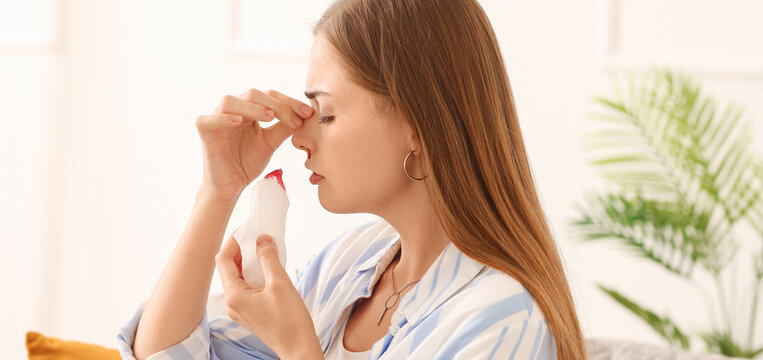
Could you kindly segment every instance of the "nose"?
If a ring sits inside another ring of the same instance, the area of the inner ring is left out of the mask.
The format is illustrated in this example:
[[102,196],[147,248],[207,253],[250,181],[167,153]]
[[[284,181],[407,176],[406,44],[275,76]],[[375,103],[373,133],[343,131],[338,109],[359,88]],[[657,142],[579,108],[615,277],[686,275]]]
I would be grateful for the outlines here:
[[309,118],[305,119],[302,125],[292,134],[291,141],[294,147],[300,150],[304,150],[309,158],[311,157],[311,149],[315,149],[314,135],[313,135],[315,131],[314,127],[316,122],[312,121],[316,116],[317,111]]

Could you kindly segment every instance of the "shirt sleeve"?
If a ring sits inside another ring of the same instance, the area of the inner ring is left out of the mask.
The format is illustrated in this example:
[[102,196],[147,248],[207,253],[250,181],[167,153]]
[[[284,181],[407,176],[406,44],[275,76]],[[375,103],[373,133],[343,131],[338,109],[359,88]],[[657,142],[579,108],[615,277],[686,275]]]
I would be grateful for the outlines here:
[[[147,360],[245,360],[256,359],[268,360],[280,358],[266,344],[249,331],[227,316],[219,316],[208,322],[206,312],[197,326],[187,338],[169,348],[151,355]],[[304,300],[307,308],[311,315],[315,316],[316,288],[320,273],[325,268],[327,261],[341,240],[351,233],[351,228],[332,241],[319,252],[315,254],[301,267],[297,268],[293,274],[289,274],[290,279]],[[145,304],[145,300],[117,334],[118,346],[122,359],[135,360],[133,349],[135,335]]]
[[303,299],[308,310],[313,317],[321,310],[319,295],[319,288],[324,285],[319,284],[322,277],[325,277],[332,272],[327,268],[331,265],[332,260],[343,241],[347,241],[348,238],[354,236],[357,231],[368,226],[374,222],[370,222],[357,226],[348,229],[333,239],[317,253],[312,256],[301,268],[297,268],[293,276],[290,275],[293,283]]
[[[169,348],[151,355],[147,360],[237,360],[262,359],[267,360],[280,358],[265,343],[249,331],[227,316],[219,316],[208,321],[206,312],[197,326],[187,338]],[[289,274],[292,282],[308,305],[308,299],[313,299],[312,290],[315,286],[323,261],[327,254],[336,244],[336,240],[328,246],[310,258],[305,265],[295,270],[294,274]],[[133,348],[136,331],[145,306],[145,300],[117,334],[118,346],[122,359],[135,360]]]
[[[208,321],[206,312],[197,326],[189,336],[180,342],[168,348],[151,355],[147,360],[216,360],[223,359],[227,360],[262,359],[280,359],[277,355],[261,340],[227,316],[220,316]],[[145,305],[145,300],[139,307],[131,318],[119,331],[117,335],[119,351],[122,359],[135,360],[133,349],[136,330]]]
[[546,321],[538,319],[526,319],[522,321],[509,324],[493,326],[470,340],[473,335],[466,333],[461,333],[465,336],[451,338],[437,354],[436,359],[452,359],[456,360],[467,359],[500,359],[533,360],[556,360],[556,344]]

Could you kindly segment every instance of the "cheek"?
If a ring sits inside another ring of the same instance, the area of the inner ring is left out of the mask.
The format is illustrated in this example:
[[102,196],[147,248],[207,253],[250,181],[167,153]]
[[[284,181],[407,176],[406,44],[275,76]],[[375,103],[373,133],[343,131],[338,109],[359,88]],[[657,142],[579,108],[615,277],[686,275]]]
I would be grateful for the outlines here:
[[358,138],[351,147],[348,147],[341,152],[341,171],[345,172],[346,179],[359,186],[367,188],[379,188],[392,182],[399,177],[402,170],[402,158],[398,159],[397,151],[393,151],[394,145],[380,137],[369,136],[364,138]]
[[368,212],[378,208],[380,204],[387,201],[398,193],[406,178],[402,166],[403,158],[392,153],[390,145],[376,139],[366,139],[362,141],[358,140],[351,143],[344,143],[334,142],[331,151],[330,179],[319,185],[319,195],[321,204],[329,211],[337,213],[347,213]]

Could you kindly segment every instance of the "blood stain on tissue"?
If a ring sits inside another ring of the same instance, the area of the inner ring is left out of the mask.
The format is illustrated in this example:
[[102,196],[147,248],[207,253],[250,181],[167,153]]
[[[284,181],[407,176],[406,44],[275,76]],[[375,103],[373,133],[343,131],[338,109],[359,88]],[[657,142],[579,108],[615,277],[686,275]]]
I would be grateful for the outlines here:
[[275,177],[278,181],[279,185],[286,191],[285,186],[282,179],[282,173],[283,173],[282,169],[277,169],[266,175],[265,178],[271,178]]

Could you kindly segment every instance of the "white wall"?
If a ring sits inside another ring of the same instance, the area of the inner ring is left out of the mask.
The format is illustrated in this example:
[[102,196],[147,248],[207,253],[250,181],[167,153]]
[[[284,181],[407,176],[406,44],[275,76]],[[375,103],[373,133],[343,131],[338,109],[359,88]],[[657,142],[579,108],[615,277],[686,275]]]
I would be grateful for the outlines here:
[[[6,126],[0,133],[2,179],[0,215],[0,275],[5,286],[0,303],[5,318],[0,331],[0,346],[9,358],[24,358],[23,336],[26,330],[115,347],[116,332],[149,294],[187,220],[202,173],[200,142],[194,123],[197,115],[211,112],[225,94],[242,94],[247,88],[276,89],[299,99],[305,83],[307,55],[311,39],[307,21],[316,21],[328,1],[259,2],[230,0],[185,2],[136,0],[128,2],[41,0],[21,2],[0,1],[0,101]],[[582,136],[596,126],[588,114],[601,110],[590,101],[593,95],[612,95],[609,77],[642,70],[649,61],[661,61],[685,70],[703,82],[707,91],[727,100],[745,104],[757,135],[753,145],[760,155],[763,151],[763,27],[753,20],[763,9],[758,1],[725,1],[522,1],[482,0],[501,41],[518,107],[521,125],[540,194],[564,258],[586,337],[624,338],[661,344],[660,337],[593,287],[596,282],[608,284],[691,327],[707,328],[712,317],[695,291],[658,268],[608,243],[581,244],[568,234],[567,223],[575,214],[571,205],[602,184],[582,152]],[[290,199],[287,271],[292,271],[347,227],[373,219],[369,214],[338,215],[322,210],[303,164],[306,154],[291,147],[290,138],[275,154],[268,169],[282,168]],[[226,236],[246,218],[248,204],[242,201],[234,212]],[[736,290],[741,292],[751,279],[748,264],[739,263]],[[738,233],[748,252],[762,245],[747,228]],[[222,291],[217,276],[211,291]]]

